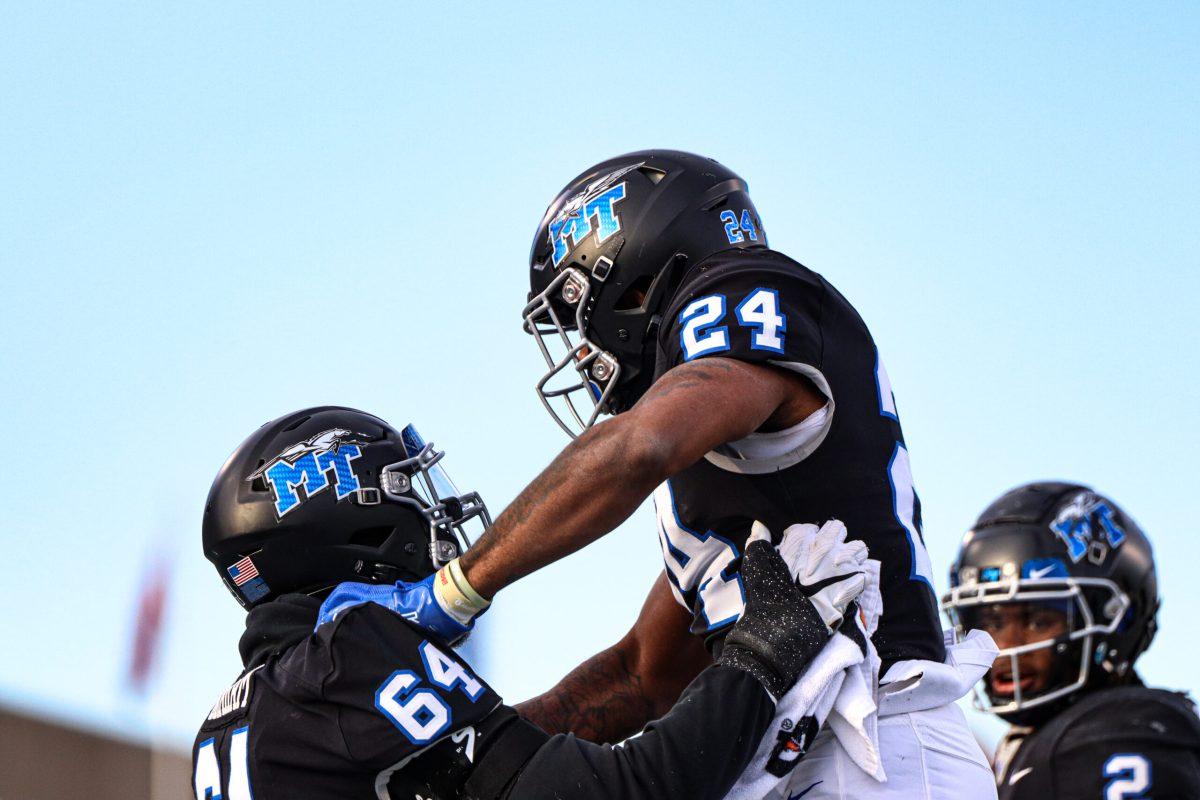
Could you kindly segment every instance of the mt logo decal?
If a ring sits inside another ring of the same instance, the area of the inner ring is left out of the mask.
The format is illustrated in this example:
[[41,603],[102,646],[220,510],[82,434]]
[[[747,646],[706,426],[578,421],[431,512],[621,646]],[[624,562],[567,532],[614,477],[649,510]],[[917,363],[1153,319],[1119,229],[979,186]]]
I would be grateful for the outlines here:
[[365,443],[352,438],[356,435],[345,429],[336,428],[322,432],[289,447],[249,476],[247,482],[262,477],[274,493],[276,518],[281,519],[308,499],[333,485],[338,501],[357,491],[361,486],[349,463],[361,456],[360,446]]

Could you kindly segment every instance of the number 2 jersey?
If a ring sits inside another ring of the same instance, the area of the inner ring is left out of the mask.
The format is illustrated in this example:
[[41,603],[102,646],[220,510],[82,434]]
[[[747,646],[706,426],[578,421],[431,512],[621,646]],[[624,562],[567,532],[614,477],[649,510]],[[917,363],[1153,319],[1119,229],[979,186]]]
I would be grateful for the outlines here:
[[722,632],[737,619],[743,604],[739,559],[754,520],[763,521],[777,537],[790,524],[843,520],[851,538],[865,541],[873,558],[881,562],[883,614],[874,640],[885,669],[897,661],[911,659],[944,660],[945,652],[929,560],[921,536],[920,504],[913,487],[908,455],[888,377],[866,325],[848,301],[821,276],[778,252],[763,249],[724,251],[690,268],[665,313],[658,341],[656,377],[685,362],[716,357],[770,365],[805,376],[826,398],[826,406],[790,430],[755,434],[724,445],[662,484],[654,494],[660,541],[670,584],[677,600],[693,614],[692,632],[707,637]]
[[999,800],[1132,800],[1143,797],[1158,800],[1193,800],[1200,797],[1200,721],[1191,702],[1182,694],[1137,685],[1090,692],[1032,732],[1017,729],[1004,740],[997,754],[997,779]]

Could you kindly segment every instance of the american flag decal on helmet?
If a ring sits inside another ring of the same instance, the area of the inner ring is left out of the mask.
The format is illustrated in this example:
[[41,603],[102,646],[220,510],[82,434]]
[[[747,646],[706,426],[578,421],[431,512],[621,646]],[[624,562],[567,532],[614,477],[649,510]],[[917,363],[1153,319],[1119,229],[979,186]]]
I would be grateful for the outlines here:
[[260,575],[251,558],[247,556],[228,568],[227,571],[234,584],[244,596],[248,602],[255,602],[270,592],[269,588]]
[[233,580],[235,585],[241,586],[259,575],[258,571],[249,556],[247,556],[232,566],[228,568],[228,572]]

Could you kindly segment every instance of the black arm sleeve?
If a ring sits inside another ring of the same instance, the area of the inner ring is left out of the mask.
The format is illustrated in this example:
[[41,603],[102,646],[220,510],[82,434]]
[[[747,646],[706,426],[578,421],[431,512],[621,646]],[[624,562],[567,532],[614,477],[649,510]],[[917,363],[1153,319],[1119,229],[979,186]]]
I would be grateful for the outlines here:
[[773,717],[776,704],[757,679],[739,669],[717,665],[704,670],[665,717],[648,725],[641,735],[617,746],[593,744],[569,734],[551,737],[528,762],[506,796],[514,800],[610,800],[617,797],[638,800],[685,798],[689,800],[719,800],[725,796],[751,761]]

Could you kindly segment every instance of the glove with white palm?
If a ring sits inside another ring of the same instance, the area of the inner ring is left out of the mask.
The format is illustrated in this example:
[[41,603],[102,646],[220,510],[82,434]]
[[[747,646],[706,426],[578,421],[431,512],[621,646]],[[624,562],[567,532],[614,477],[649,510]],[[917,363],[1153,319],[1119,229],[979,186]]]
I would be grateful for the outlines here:
[[[831,633],[839,627],[848,606],[865,589],[866,577],[864,570],[869,550],[863,541],[846,541],[847,529],[840,520],[830,520],[819,527],[812,524],[799,524],[790,526],[784,530],[778,549],[801,590],[813,604]],[[751,536],[770,538],[770,533],[763,524],[755,521]]]
[[[832,635],[826,614],[836,614],[837,622],[865,585],[862,562],[865,558],[865,546],[860,560],[858,543],[845,544],[845,526],[790,526],[783,539],[789,550],[785,557],[783,543],[777,551],[765,526],[756,522],[745,549],[741,571],[746,597],[745,611],[723,642],[719,663],[743,669],[758,679],[776,699],[783,696]],[[798,573],[810,582],[806,587],[797,580]],[[811,564],[799,559],[812,559]]]

